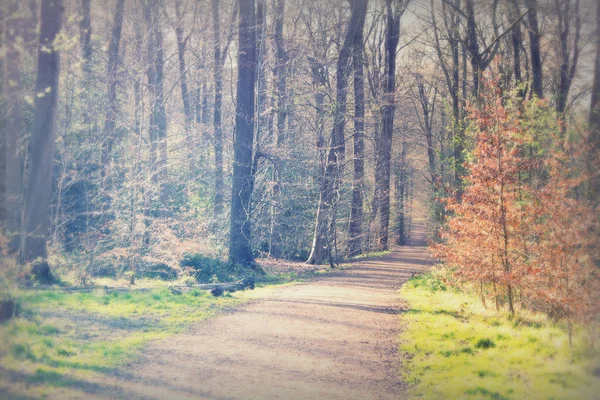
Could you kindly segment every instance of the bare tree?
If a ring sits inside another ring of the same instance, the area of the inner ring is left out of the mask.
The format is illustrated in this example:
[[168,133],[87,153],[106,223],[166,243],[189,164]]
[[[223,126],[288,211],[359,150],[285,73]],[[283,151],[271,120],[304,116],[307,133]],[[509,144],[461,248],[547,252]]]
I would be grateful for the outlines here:
[[223,79],[223,66],[229,45],[232,39],[233,27],[239,2],[235,1],[236,7],[233,8],[229,32],[224,47],[221,49],[220,18],[219,12],[220,6],[220,0],[212,0],[213,37],[214,43],[213,75],[215,88],[215,94],[213,115],[214,135],[214,153],[215,161],[213,218],[217,218],[223,213],[223,193],[224,189],[223,176],[223,144],[222,119]]
[[192,127],[194,120],[194,113],[191,102],[191,97],[188,88],[188,77],[185,59],[186,46],[190,36],[184,38],[183,15],[181,9],[182,0],[175,0],[176,25],[175,29],[178,52],[179,68],[179,76],[184,116],[184,132],[186,140],[188,164],[188,179],[193,180],[196,175],[196,166],[194,160],[195,156],[194,151],[194,142],[192,136]]
[[588,187],[588,198],[596,207],[600,199],[600,175],[598,157],[600,154],[600,6],[596,6],[596,26],[595,43],[596,49],[594,76],[591,98],[591,104],[589,118],[589,124],[590,132],[588,138],[589,149],[587,155],[587,169],[590,176],[590,181]]
[[234,142],[234,160],[232,182],[231,217],[230,222],[229,249],[229,259],[235,264],[248,265],[252,263],[254,259],[250,242],[251,228],[251,196],[253,191],[254,181],[252,174],[254,129],[256,61],[255,5],[254,0],[239,0],[239,15],[238,75],[236,99],[236,124]]
[[36,95],[34,100],[35,116],[31,140],[30,164],[28,169],[23,232],[21,240],[21,251],[19,259],[22,264],[34,260],[39,257],[47,258],[47,242],[50,200],[52,196],[52,177],[55,147],[55,121],[58,90],[60,62],[59,51],[54,47],[54,42],[62,26],[63,5],[61,0],[41,0],[41,22],[39,40],[36,83],[35,88]]
[[533,84],[533,93],[539,98],[543,98],[543,75],[541,62],[540,41],[540,33],[538,24],[537,9],[538,9],[537,0],[526,0],[526,5],[528,9],[528,27],[530,42],[530,49],[531,65]]
[[367,4],[367,0],[353,0],[350,20],[347,25],[343,43],[338,57],[336,75],[336,99],[333,118],[333,126],[329,142],[329,147],[325,171],[322,182],[311,251],[307,263],[312,264],[321,264],[324,259],[324,251],[327,251],[330,265],[334,267],[332,248],[332,239],[335,232],[335,209],[341,177],[341,169],[343,165],[345,156],[345,139],[344,134],[347,91],[347,83],[349,62],[357,31],[364,26]]
[[8,10],[10,17],[5,21],[6,31],[6,59],[11,61],[5,63],[5,92],[6,96],[5,145],[5,151],[6,159],[5,163],[6,183],[5,201],[6,213],[6,231],[10,234],[16,234],[20,233],[23,207],[23,192],[24,156],[23,158],[24,123],[21,87],[21,44],[17,42],[23,39],[25,33],[23,28],[25,21],[19,17],[19,2],[13,1],[9,6]]
[[103,131],[102,162],[102,169],[101,174],[102,176],[104,189],[106,190],[109,182],[109,178],[111,171],[111,163],[110,159],[114,140],[116,121],[118,112],[117,95],[117,70],[119,54],[119,47],[121,36],[124,7],[124,0],[117,0],[114,16],[114,20],[109,47],[109,56],[107,72],[107,107]]
[[352,52],[352,63],[354,75],[354,121],[353,144],[353,182],[351,211],[350,218],[348,252],[351,257],[362,253],[363,198],[364,188],[364,156],[365,106],[363,57],[364,47],[364,41],[363,26],[357,32],[354,40]]
[[92,68],[92,59],[93,55],[92,40],[91,13],[91,0],[81,0],[81,18],[79,26],[80,30],[80,37],[81,49],[84,61],[83,66],[84,71],[88,76],[91,72]]
[[378,185],[378,219],[378,250],[387,250],[388,246],[390,211],[390,188],[392,145],[395,107],[396,73],[396,54],[400,36],[400,20],[408,4],[409,0],[386,0],[386,23],[384,80],[383,95],[381,110],[382,122],[382,130],[377,145],[376,185]]
[[[580,9],[579,11],[580,1],[574,0],[574,4],[569,0],[556,0],[555,3],[558,19],[560,63],[560,69],[558,89],[556,95],[556,110],[560,116],[564,113],[567,105],[567,101],[570,90],[577,68],[580,50],[581,24]],[[574,24],[574,31],[571,38],[572,21]]]

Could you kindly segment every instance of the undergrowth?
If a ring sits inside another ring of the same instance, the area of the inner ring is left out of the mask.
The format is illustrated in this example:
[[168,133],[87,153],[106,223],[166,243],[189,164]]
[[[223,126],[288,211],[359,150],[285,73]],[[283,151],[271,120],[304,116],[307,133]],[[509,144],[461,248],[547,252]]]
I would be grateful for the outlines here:
[[554,323],[542,315],[522,310],[515,319],[491,309],[486,309],[477,296],[448,287],[434,274],[413,277],[401,290],[401,296],[409,303],[409,308],[402,318],[404,327],[401,337],[400,349],[404,356],[402,374],[405,381],[410,384],[410,394],[411,398],[444,399],[455,398],[478,399],[596,399],[600,390],[600,359],[598,350],[591,349],[587,330],[580,326],[576,327],[572,348],[570,348],[566,327],[559,323]]

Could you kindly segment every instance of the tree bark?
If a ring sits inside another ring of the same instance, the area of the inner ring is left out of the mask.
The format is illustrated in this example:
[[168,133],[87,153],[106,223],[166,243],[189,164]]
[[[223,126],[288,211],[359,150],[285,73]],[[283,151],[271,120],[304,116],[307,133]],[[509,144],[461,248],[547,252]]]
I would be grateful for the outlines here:
[[399,164],[397,169],[396,206],[397,210],[396,239],[396,244],[401,246],[406,244],[407,235],[406,222],[406,213],[407,183],[407,171],[406,164],[407,144],[403,140]]
[[55,147],[55,121],[58,90],[60,61],[59,52],[53,45],[54,41],[62,26],[63,0],[41,0],[41,22],[39,40],[36,83],[35,90],[36,95],[34,101],[35,115],[31,141],[31,162],[28,170],[27,181],[27,190],[25,198],[24,228],[21,243],[20,263],[27,263],[39,257],[47,258],[47,240],[49,220],[49,210],[52,193],[52,177]]
[[229,251],[229,259],[233,264],[250,265],[254,259],[252,252],[250,239],[251,235],[251,199],[254,183],[252,174],[253,156],[256,66],[255,0],[239,0],[239,25],[238,74],[236,98],[236,124],[234,140],[234,163],[233,167]]
[[334,124],[331,133],[325,171],[322,182],[311,251],[307,264],[321,264],[326,250],[330,265],[334,266],[332,255],[332,240],[335,228],[335,204],[342,175],[341,171],[345,156],[345,139],[344,134],[347,92],[348,65],[354,41],[357,33],[364,25],[367,6],[367,0],[353,0],[350,20],[346,28],[344,40],[337,62],[336,83],[336,101],[333,113]]

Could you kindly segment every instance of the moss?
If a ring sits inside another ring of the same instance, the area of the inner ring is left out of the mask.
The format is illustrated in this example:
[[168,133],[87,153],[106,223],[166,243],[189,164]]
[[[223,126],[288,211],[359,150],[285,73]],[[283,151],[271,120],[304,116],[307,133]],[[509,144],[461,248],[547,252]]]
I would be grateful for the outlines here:
[[[105,374],[134,360],[143,348],[151,342],[185,330],[194,322],[207,318],[249,299],[268,294],[272,289],[266,288],[248,292],[238,292],[216,299],[203,291],[195,290],[179,295],[172,294],[167,287],[159,287],[149,292],[133,291],[126,293],[106,293],[103,289],[87,293],[43,291],[21,291],[14,294],[27,312],[20,317],[0,325],[0,364],[5,371],[0,376],[0,387],[10,387],[14,395],[29,395],[52,394],[52,387],[69,387],[77,392],[77,385],[85,385],[91,375]],[[30,383],[26,388],[15,383]]]
[[590,348],[586,331],[578,326],[570,349],[565,327],[548,320],[543,315],[523,312],[516,319],[485,308],[476,296],[448,288],[442,289],[434,276],[426,276],[411,280],[401,289],[400,294],[409,304],[408,312],[402,314],[401,352],[406,355],[401,374],[405,382],[410,384],[410,396],[431,399],[462,398],[501,399],[540,398],[569,399],[593,399],[600,391],[600,380],[592,372],[600,363],[598,351]]

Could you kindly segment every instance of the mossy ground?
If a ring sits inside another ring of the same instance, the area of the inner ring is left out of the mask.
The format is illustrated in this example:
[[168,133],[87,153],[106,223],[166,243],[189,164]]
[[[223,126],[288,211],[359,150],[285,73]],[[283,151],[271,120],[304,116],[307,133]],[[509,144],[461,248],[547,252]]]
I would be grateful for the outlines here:
[[486,308],[475,295],[452,290],[431,275],[411,279],[401,290],[401,297],[407,301],[409,307],[402,317],[402,328],[400,349],[404,357],[401,374],[410,387],[410,398],[448,399],[597,399],[600,392],[600,352],[591,348],[589,332],[581,326],[575,328],[572,349],[564,326],[550,321],[543,315],[522,311],[514,318],[490,308]]

